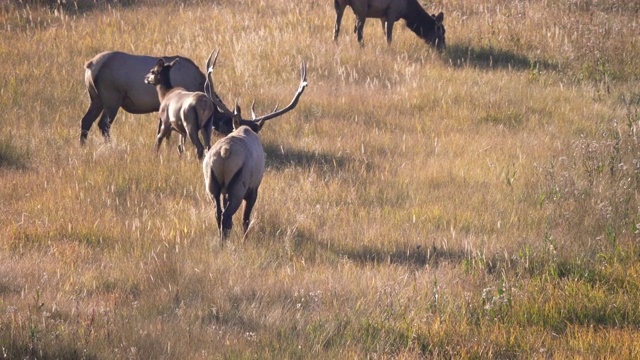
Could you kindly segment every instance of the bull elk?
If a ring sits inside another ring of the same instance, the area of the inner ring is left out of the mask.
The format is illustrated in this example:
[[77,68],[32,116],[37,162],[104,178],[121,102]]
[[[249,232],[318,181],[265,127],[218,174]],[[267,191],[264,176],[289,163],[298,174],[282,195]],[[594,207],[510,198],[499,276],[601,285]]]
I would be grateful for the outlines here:
[[334,0],[334,5],[336,13],[336,19],[334,33],[334,41],[337,41],[340,29],[341,20],[346,7],[350,6],[356,16],[356,23],[354,31],[357,35],[358,42],[363,46],[363,30],[366,18],[380,18],[382,23],[383,29],[386,33],[387,41],[390,44],[392,40],[392,32],[394,23],[400,19],[404,19],[407,27],[419,37],[423,39],[429,44],[439,50],[445,49],[445,29],[443,23],[444,15],[441,11],[438,15],[431,15],[424,10],[420,5],[417,0]]
[[209,96],[223,112],[232,115],[233,123],[233,132],[216,142],[207,153],[203,162],[203,169],[205,186],[212,200],[216,206],[216,220],[218,227],[220,245],[228,237],[232,228],[232,218],[244,200],[243,223],[243,232],[245,236],[249,228],[251,212],[257,200],[258,190],[263,177],[265,165],[264,150],[257,135],[266,121],[282,115],[295,108],[307,84],[306,77],[306,66],[304,61],[301,66],[301,80],[297,91],[291,103],[286,107],[280,110],[276,108],[272,113],[256,118],[252,103],[251,111],[253,119],[249,120],[242,119],[240,108],[237,103],[232,114],[215,92],[211,76],[215,63],[210,67],[211,55],[207,62],[208,83],[207,90]]
[[[186,138],[188,135],[196,148],[198,159],[202,160],[204,153],[204,147],[209,148],[213,124],[213,117],[217,110],[210,98],[204,92],[191,92],[179,87],[174,87],[170,79],[170,71],[180,59],[176,59],[169,63],[160,58],[144,79],[145,83],[155,85],[160,103],[160,117],[155,147],[158,150],[164,138],[168,137],[172,131],[176,131],[182,136],[178,148],[179,153],[183,152]],[[203,134],[204,146],[200,140],[199,135],[200,130]]]
[[[91,102],[88,109],[81,122],[81,131],[80,142],[84,145],[90,129],[99,116],[98,126],[105,140],[109,139],[111,126],[120,108],[132,114],[144,114],[159,111],[160,104],[157,92],[151,87],[144,84],[142,80],[151,67],[156,63],[158,57],[134,55],[122,52],[109,51],[98,54],[85,64],[85,82]],[[171,72],[171,81],[174,86],[181,87],[188,91],[202,91],[206,80],[205,76],[195,64],[189,59],[177,56],[163,57],[164,62],[170,62],[178,58],[182,59]]]

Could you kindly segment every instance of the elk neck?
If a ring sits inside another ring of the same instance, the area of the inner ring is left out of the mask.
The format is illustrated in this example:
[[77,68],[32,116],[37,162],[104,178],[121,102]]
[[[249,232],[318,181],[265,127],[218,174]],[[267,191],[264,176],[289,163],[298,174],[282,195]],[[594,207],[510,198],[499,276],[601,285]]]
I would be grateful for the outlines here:
[[160,101],[162,101],[169,92],[174,88],[171,82],[169,75],[169,73],[164,71],[160,74],[159,79],[159,83],[155,85],[159,96]]
[[417,35],[424,39],[429,31],[435,27],[435,21],[432,16],[425,11],[420,5],[417,0],[409,0],[407,6],[407,11],[404,17],[406,22],[406,26]]

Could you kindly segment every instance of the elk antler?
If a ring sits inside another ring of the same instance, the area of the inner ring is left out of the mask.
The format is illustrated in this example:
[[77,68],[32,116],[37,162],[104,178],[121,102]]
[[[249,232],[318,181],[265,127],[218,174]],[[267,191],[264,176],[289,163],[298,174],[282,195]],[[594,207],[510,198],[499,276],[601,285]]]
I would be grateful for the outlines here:
[[[251,109],[252,119],[255,120],[256,120],[256,115],[254,110],[255,102],[255,98],[252,102]],[[273,111],[274,112],[278,110],[278,105],[277,103]]]
[[[233,116],[233,112],[226,106],[220,98],[215,91],[213,83],[212,74],[214,68],[216,63],[219,52],[214,50],[210,54],[206,63],[207,78],[205,84],[204,92],[222,112],[229,116]],[[215,57],[212,65],[211,60],[214,52],[216,52]]]
[[289,105],[283,109],[279,110],[277,105],[273,112],[258,118],[256,118],[253,109],[253,103],[252,107],[253,123],[259,123],[264,122],[268,120],[282,115],[286,113],[296,107],[299,100],[304,90],[307,85],[306,72],[306,63],[302,60],[301,69],[301,79],[299,87],[293,99]]

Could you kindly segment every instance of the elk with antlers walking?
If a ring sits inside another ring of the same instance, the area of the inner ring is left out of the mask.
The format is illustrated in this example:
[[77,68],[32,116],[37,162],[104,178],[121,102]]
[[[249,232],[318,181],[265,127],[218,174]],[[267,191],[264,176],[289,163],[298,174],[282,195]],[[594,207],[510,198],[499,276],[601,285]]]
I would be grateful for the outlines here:
[[251,212],[256,202],[265,167],[264,151],[257,135],[266,121],[282,115],[295,108],[307,84],[306,77],[306,64],[302,62],[301,79],[299,87],[291,103],[286,107],[261,117],[256,117],[252,107],[253,120],[242,119],[240,109],[236,101],[235,108],[232,114],[215,92],[211,75],[214,65],[210,66],[211,55],[207,61],[208,83],[207,92],[210,97],[219,108],[228,115],[232,115],[234,131],[227,136],[217,141],[207,153],[203,163],[204,180],[206,188],[216,206],[216,219],[218,226],[221,246],[223,240],[227,238],[232,228],[232,218],[244,200],[243,227],[245,236],[249,228]]

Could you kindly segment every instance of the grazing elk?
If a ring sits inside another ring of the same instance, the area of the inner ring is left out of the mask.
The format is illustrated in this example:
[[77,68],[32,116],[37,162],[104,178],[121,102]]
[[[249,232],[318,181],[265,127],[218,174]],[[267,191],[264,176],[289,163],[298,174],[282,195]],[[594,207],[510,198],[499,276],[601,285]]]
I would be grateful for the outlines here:
[[[299,87],[291,103],[286,107],[280,110],[275,110],[270,114],[257,118],[252,106],[253,120],[242,120],[240,109],[236,101],[235,108],[232,115],[234,131],[225,137],[217,141],[207,153],[203,165],[203,170],[206,189],[216,206],[216,219],[218,227],[220,246],[228,236],[232,228],[232,218],[244,200],[243,227],[245,236],[250,224],[250,215],[258,195],[258,189],[263,177],[265,165],[264,151],[257,134],[267,120],[280,116],[295,108],[307,84],[306,79],[306,66],[303,61],[301,69],[301,79]],[[209,81],[208,92],[219,108],[229,111],[214,91],[213,82]],[[207,65],[209,79],[214,66],[209,67],[210,55]]]
[[417,0],[334,0],[334,4],[337,17],[336,18],[334,33],[334,41],[337,41],[340,29],[341,22],[344,11],[347,6],[351,7],[356,16],[356,25],[354,31],[357,35],[358,42],[363,46],[363,30],[366,18],[380,18],[382,23],[383,29],[386,33],[388,43],[392,42],[392,32],[394,23],[400,19],[404,19],[408,28],[429,44],[440,50],[445,49],[445,29],[443,23],[444,14],[441,12],[437,15],[430,15],[421,7]]
[[[179,153],[183,152],[186,138],[188,135],[196,148],[198,159],[202,160],[204,153],[204,148],[209,148],[213,123],[213,119],[217,109],[207,94],[200,92],[191,92],[179,87],[174,87],[170,79],[170,73],[180,59],[176,59],[169,63],[160,58],[144,79],[145,83],[155,85],[160,103],[160,118],[155,146],[158,150],[164,138],[168,137],[173,130],[181,134],[181,139],[178,148]],[[203,134],[204,147],[198,134],[201,130]]]
[[[130,113],[137,114],[144,114],[158,111],[160,106],[159,99],[155,89],[144,84],[142,79],[149,70],[156,62],[159,57],[133,55],[127,53],[110,51],[99,54],[85,64],[85,81],[91,102],[88,110],[82,119],[80,143],[85,143],[90,128],[100,115],[98,126],[106,140],[108,140],[110,128],[120,108]],[[189,91],[202,91],[206,80],[205,76],[194,62],[186,58],[177,56],[163,57],[164,62],[170,62],[177,58],[182,59],[171,73],[171,81],[173,85],[181,87]]]

